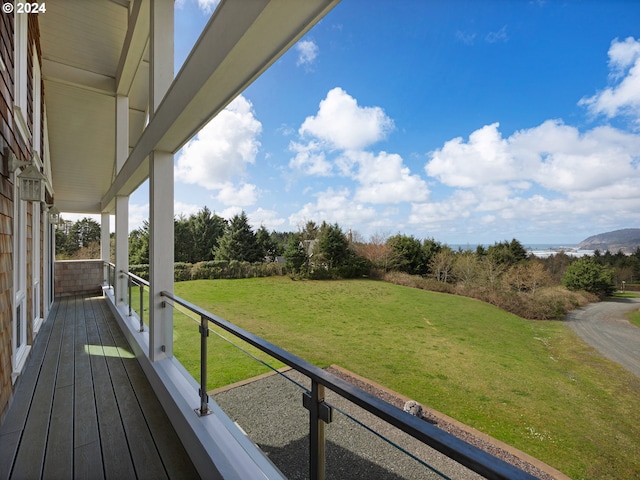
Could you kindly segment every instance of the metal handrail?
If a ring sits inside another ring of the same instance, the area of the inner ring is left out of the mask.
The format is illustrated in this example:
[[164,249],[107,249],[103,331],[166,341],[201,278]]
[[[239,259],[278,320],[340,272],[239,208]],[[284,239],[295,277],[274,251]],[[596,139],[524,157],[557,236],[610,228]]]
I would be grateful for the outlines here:
[[144,287],[150,288],[150,283],[142,278],[130,272],[121,270],[120,273],[127,276],[128,298],[129,298],[128,305],[128,315],[132,317],[132,307],[131,303],[132,293],[132,288],[134,284],[138,286],[140,291],[139,300],[139,331],[144,332]]
[[[312,391],[309,408],[312,417],[310,421],[310,432],[312,448],[324,450],[324,444],[320,445],[313,437],[319,434],[317,427],[323,417],[322,410],[324,403],[322,391],[325,387],[450,458],[473,471],[489,479],[516,480],[537,478],[532,475],[451,434],[380,399],[334,375],[259,337],[167,291],[161,291],[161,295],[197,314],[202,319],[201,334],[204,335],[202,326],[205,319],[310,378],[312,382]],[[324,468],[324,458],[319,458],[317,450],[310,453],[311,478],[323,478],[321,472]],[[201,367],[201,412],[207,409],[206,384],[206,356]]]
[[109,288],[113,288],[115,281],[115,264],[112,263],[107,261],[103,261],[103,263],[107,268],[108,272],[107,276],[108,286]]

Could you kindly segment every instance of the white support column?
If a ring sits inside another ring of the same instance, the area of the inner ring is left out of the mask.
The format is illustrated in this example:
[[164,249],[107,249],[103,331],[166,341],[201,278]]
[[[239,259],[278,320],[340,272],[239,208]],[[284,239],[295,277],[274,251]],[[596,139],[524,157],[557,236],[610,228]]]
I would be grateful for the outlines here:
[[[110,253],[110,214],[103,212],[101,215],[101,259],[105,262],[111,262]],[[108,279],[109,270],[106,264],[103,268],[103,284],[108,284],[109,278]]]
[[129,196],[117,196],[115,201],[116,207],[115,238],[115,248],[116,252],[115,265],[116,272],[115,291],[116,304],[121,305],[126,302],[128,293],[127,289],[128,281],[127,277],[119,272],[128,272],[129,267],[128,258],[128,208]]
[[[116,272],[115,287],[115,297],[117,305],[121,305],[127,302],[128,290],[128,281],[127,277],[119,272],[128,272],[129,267],[128,238],[128,224],[129,196],[116,196],[115,202],[116,206],[115,233],[115,266]],[[116,99],[116,173],[119,172],[126,161],[129,153],[129,106],[128,97],[117,94]]]
[[[174,283],[174,184],[173,180],[174,160],[170,152],[155,151],[149,156],[150,232],[149,244],[150,252],[150,344],[149,359],[154,361],[173,356],[173,313],[170,307],[162,308],[165,298],[160,296],[160,292],[165,291],[173,293]],[[150,11],[151,18],[150,27],[150,119],[173,81],[173,30],[174,4],[173,0],[151,0]]]
[[173,320],[172,309],[168,307],[163,308],[162,304],[166,299],[160,296],[160,292],[164,291],[173,292],[174,284],[174,248],[173,193],[174,189],[173,180],[173,155],[165,152],[154,151],[150,159],[150,236],[149,243],[151,299],[150,306],[150,357],[153,361],[173,354]]

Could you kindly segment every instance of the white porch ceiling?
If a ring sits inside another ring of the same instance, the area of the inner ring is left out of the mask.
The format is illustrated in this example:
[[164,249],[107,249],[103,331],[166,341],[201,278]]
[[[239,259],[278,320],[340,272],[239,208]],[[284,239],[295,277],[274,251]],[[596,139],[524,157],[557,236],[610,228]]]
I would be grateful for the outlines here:
[[[337,4],[338,0],[222,0],[149,124],[145,129],[148,104],[148,76],[149,0],[97,0],[85,1],[47,0],[47,14],[39,16],[41,38],[42,64],[55,204],[62,212],[97,213],[113,210],[115,195],[130,195],[148,176],[148,155],[154,148],[176,153],[205,123],[216,115]],[[129,158],[118,173],[115,168],[115,106],[117,94],[129,96]]]
[[[103,0],[80,1],[48,0],[47,13],[39,16],[42,57],[42,71],[47,116],[52,176],[55,204],[62,211],[85,213],[99,213],[101,198],[109,188],[115,176],[115,99],[117,84],[116,79],[129,22],[129,2],[115,2]],[[140,99],[142,105],[146,105],[146,99]],[[136,138],[133,130],[129,138]]]

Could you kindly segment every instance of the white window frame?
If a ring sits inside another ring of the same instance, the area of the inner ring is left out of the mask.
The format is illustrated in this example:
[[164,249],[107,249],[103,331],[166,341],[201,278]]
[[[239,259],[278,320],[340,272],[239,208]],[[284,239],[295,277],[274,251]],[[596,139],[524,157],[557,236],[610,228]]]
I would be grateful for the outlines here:
[[12,365],[13,371],[12,380],[14,381],[20,373],[26,361],[30,348],[27,339],[27,311],[26,258],[26,202],[20,200],[20,195],[18,177],[18,172],[14,173],[14,226],[13,245],[14,257],[13,261],[14,277],[14,301],[12,331]]
[[[32,283],[31,288],[32,292],[33,332],[34,338],[37,333],[42,323],[40,295],[41,291],[41,256],[40,243],[41,211],[39,202],[34,202],[32,206]],[[41,90],[41,71],[35,44],[32,48],[33,76],[33,92],[32,96],[33,100],[33,139],[32,150],[34,153],[33,157],[38,169],[42,169],[41,152],[41,123],[42,119],[41,112],[42,103]]]
[[29,144],[31,139],[31,134],[29,129],[27,116],[28,98],[27,94],[28,86],[28,15],[24,14],[14,14],[14,65],[15,69],[14,76],[14,119],[20,133],[25,143]]
[[[42,159],[41,142],[42,113],[41,115],[42,105],[41,78],[41,70],[40,63],[38,59],[37,50],[34,43],[32,50],[33,76],[33,128],[32,137],[33,139],[32,148]],[[40,168],[43,165],[39,165]]]
[[40,300],[41,286],[41,272],[40,227],[41,217],[40,204],[36,202],[33,203],[32,222],[32,292],[33,332],[34,338],[37,333],[43,321],[41,314],[41,304]]

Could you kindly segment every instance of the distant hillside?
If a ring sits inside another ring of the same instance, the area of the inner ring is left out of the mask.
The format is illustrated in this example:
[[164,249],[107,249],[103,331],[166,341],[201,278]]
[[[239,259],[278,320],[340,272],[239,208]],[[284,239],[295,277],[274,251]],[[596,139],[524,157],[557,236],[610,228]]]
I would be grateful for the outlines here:
[[592,250],[598,249],[602,252],[608,250],[612,253],[616,253],[621,249],[624,253],[631,254],[640,246],[640,228],[629,228],[600,234],[592,236],[582,241],[578,246],[579,249]]

